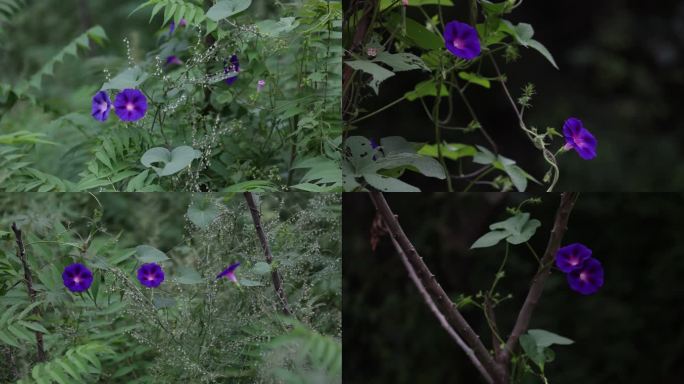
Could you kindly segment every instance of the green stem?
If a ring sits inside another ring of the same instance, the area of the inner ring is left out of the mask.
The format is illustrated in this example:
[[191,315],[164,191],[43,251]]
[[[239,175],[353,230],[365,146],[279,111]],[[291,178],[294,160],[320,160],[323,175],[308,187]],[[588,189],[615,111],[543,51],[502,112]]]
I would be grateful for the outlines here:
[[478,181],[493,170],[495,169],[492,167],[479,174],[476,178],[472,180],[464,190],[463,192],[468,192],[477,181]]
[[477,22],[477,10],[478,12],[477,5],[477,0],[471,0],[469,1],[470,5],[470,24],[474,27],[476,26]]
[[[453,192],[453,188],[451,178],[443,155],[442,148],[441,131],[439,117],[439,112],[441,100],[441,93],[442,81],[441,70],[436,79],[436,95],[432,113],[432,119],[434,123],[435,135],[435,141],[437,145],[438,155],[439,161],[443,168],[446,175],[446,177],[448,192]],[[442,66],[442,59],[440,55],[440,69]]]
[[395,105],[404,100],[406,96],[405,95],[401,97],[378,109],[357,119],[351,121],[349,124],[354,124],[364,120],[373,116]]
[[495,278],[492,284],[488,293],[489,297],[492,297],[493,294],[497,284],[498,284],[499,280],[503,277],[502,272],[505,267],[509,253],[509,244],[510,243],[506,242],[506,245],[504,258],[496,273]]
[[525,242],[526,245],[538,262],[541,266],[541,260],[538,255],[533,248],[529,243],[530,242]]

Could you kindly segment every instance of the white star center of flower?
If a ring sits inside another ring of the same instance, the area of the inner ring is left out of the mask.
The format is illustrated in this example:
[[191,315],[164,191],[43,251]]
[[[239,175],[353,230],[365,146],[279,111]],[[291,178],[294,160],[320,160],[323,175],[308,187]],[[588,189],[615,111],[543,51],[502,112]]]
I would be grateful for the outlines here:
[[107,110],[108,108],[107,104],[108,103],[104,102],[100,104],[100,111],[104,111],[103,112]]
[[78,284],[78,282],[79,284],[81,280],[79,276],[75,276],[77,277],[74,277],[74,282]]
[[152,275],[148,275],[146,279],[149,281],[152,281],[156,278]]
[[125,107],[127,111],[133,111],[135,108],[134,104],[132,103],[127,103]]
[[587,273],[583,271],[579,275],[580,280],[583,281],[587,281],[588,279]]
[[454,47],[458,49],[463,49],[464,47],[464,43],[461,39],[455,38],[452,43],[453,43]]

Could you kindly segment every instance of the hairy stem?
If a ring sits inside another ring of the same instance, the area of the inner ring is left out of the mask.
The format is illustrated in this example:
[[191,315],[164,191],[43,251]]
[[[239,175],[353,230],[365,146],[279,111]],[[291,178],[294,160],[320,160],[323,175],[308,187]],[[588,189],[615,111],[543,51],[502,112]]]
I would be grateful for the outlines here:
[[[251,192],[243,192],[249,208],[258,237],[265,255],[266,260],[269,265],[272,265],[273,258],[267,239],[262,227],[260,217],[260,213],[257,207],[253,196]],[[282,307],[283,314],[290,316],[292,315],[283,287],[282,278],[276,267],[272,267],[271,276],[276,295]]]
[[560,173],[555,156],[552,152],[547,149],[542,136],[532,130],[528,129],[524,121],[522,111],[517,107],[516,103],[507,87],[503,76],[494,57],[490,51],[489,56],[497,75],[499,81],[518,119],[519,125],[533,144],[536,147],[542,151],[542,155],[553,171],[553,177],[547,190],[547,192],[551,192],[555,186],[559,178],[559,173]]
[[[32,275],[27,261],[27,257],[22,235],[22,231],[17,226],[14,222],[11,227],[15,235],[17,247],[17,256],[20,260],[22,264],[24,273],[24,279],[31,304],[36,301],[36,292],[33,287]],[[35,333],[37,352],[37,362],[42,362],[46,360],[46,356],[44,348],[43,337],[42,333],[36,331]],[[39,314],[38,309],[34,308],[33,312]]]

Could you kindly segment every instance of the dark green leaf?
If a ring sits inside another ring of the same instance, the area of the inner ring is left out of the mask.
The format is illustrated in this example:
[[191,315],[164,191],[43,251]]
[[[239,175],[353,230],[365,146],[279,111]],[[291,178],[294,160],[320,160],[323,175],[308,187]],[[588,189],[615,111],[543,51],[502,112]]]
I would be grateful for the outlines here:
[[511,234],[506,231],[490,231],[481,237],[473,243],[470,249],[490,247],[495,245],[499,243],[503,239],[509,236]]
[[247,9],[251,4],[253,0],[219,0],[206,12],[206,17],[214,21],[218,21],[223,19],[234,15]]
[[469,72],[464,72],[462,71],[458,73],[459,77],[471,83],[473,83],[481,86],[488,89],[490,88],[490,83],[489,79],[483,77],[478,74]]
[[546,347],[550,346],[554,344],[563,345],[569,345],[575,342],[572,340],[556,334],[542,329],[529,329],[528,333],[535,341],[538,346],[542,347]]
[[[410,91],[405,94],[405,98],[409,101],[413,101],[419,98],[426,96],[437,96],[437,88],[434,80],[428,80],[418,83],[414,88],[414,90]],[[441,85],[441,96],[448,96],[449,94],[446,87],[443,85]]]
[[164,261],[169,259],[165,253],[151,246],[147,245],[141,245],[136,248],[136,252],[140,261],[144,263],[156,263]]
[[187,211],[187,217],[194,225],[200,228],[206,228],[218,216],[220,212],[218,207],[215,203],[213,199],[207,196],[202,196],[193,200]]
[[[457,160],[463,157],[474,156],[477,152],[474,146],[458,143],[441,143],[442,156],[452,160]],[[436,158],[438,157],[438,146],[434,144],[426,144],[418,150],[418,154],[429,156]]]
[[181,284],[189,284],[189,285],[202,283],[203,280],[199,272],[192,268],[186,267],[178,267],[176,271],[176,275],[173,280]]
[[[176,147],[172,152],[162,147],[151,148],[142,155],[141,163],[148,168],[153,168],[159,176],[167,176],[172,175],[182,170],[190,165],[193,160],[200,157],[200,152],[195,150],[191,147],[187,146]],[[163,167],[156,167],[151,164],[159,163],[163,164]]]
[[258,275],[263,275],[271,272],[271,267],[268,263],[264,262],[258,262],[251,268],[252,272]]
[[417,69],[428,70],[427,67],[420,57],[416,56],[413,54],[405,52],[392,54],[386,51],[379,52],[373,62],[381,62],[391,67],[394,72],[413,70]]
[[350,60],[348,61],[344,61],[344,65],[345,64],[356,70],[362,71],[368,74],[372,77],[369,84],[376,94],[379,94],[379,87],[382,82],[391,77],[394,76],[394,72],[388,70],[379,65],[369,61],[365,60]]

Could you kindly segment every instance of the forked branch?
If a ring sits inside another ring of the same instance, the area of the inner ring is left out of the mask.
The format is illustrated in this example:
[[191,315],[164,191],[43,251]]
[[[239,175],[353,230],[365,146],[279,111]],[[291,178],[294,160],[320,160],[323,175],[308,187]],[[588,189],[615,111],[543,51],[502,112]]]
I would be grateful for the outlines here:
[[[527,331],[533,311],[541,296],[546,281],[550,274],[555,255],[561,244],[570,215],[578,195],[577,193],[563,193],[556,214],[553,227],[539,268],[533,279],[525,301],[518,315],[513,329],[502,350],[497,347],[498,340],[493,340],[496,358],[493,357],[436,280],[404,232],[397,218],[391,210],[381,192],[373,191],[369,193],[377,211],[381,217],[396,249],[410,276],[425,301],[441,324],[464,351],[488,383],[504,384],[508,381],[508,366],[517,342],[522,334]],[[488,307],[487,316],[493,318],[493,311]]]
[[504,370],[495,361],[478,336],[459,311],[425,264],[413,245],[404,232],[396,217],[391,210],[384,197],[380,192],[372,191],[370,196],[387,227],[390,235],[399,246],[408,259],[410,265],[431,299],[446,319],[448,323],[473,351],[477,359],[495,383],[503,383]]

